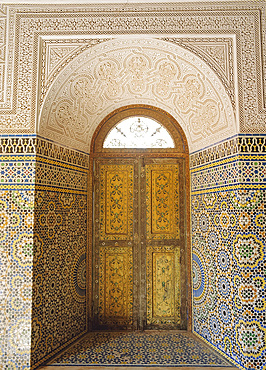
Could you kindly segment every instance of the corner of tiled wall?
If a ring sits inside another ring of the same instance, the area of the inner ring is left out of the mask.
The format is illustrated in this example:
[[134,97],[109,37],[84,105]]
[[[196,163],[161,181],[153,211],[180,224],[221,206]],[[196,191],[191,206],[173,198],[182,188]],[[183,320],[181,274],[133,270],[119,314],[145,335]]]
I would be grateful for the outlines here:
[[[261,370],[265,370],[266,345],[265,304],[265,219],[266,159],[265,155],[266,137],[240,136],[229,140],[223,144],[195,154],[191,155],[192,221],[193,285],[193,300],[194,332],[222,353],[227,355],[239,368]],[[220,149],[224,146],[231,149],[226,153]]]
[[86,260],[87,238],[87,196],[88,154],[80,153],[38,137],[37,145],[36,168],[34,231],[34,252],[32,314],[32,350],[31,355],[32,367],[35,368],[86,332],[87,326],[86,303]]
[[0,347],[1,369],[27,369],[34,368],[72,341],[76,339],[86,331],[87,322],[86,311],[86,258],[87,236],[87,192],[88,158],[86,154],[61,147],[34,136],[18,136],[11,137],[1,137],[0,150],[1,163],[0,198],[0,268],[1,272],[0,289],[0,330],[1,334]]
[[32,292],[33,254],[34,205],[35,159],[35,138],[23,136],[10,137],[0,137],[0,236],[0,268],[1,272],[0,289],[0,330],[1,334],[0,349],[0,356],[3,369],[29,369],[31,352],[31,326]]

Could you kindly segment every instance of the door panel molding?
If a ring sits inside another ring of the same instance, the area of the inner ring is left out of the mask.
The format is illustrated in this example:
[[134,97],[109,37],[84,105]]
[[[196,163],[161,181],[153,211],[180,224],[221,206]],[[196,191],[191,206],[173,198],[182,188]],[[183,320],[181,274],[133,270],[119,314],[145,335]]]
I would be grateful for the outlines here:
[[181,303],[180,296],[180,248],[176,246],[157,246],[147,245],[147,258],[146,262],[147,266],[147,326],[153,325],[153,326],[161,328],[176,328],[180,323],[180,307]]
[[119,164],[121,165],[100,164],[100,196],[99,200],[100,204],[100,240],[131,240],[133,235],[133,165]]
[[133,259],[132,248],[128,247],[108,247],[99,247],[99,315],[98,322],[100,327],[104,327],[116,329],[120,328],[125,329],[131,329],[133,321]]
[[146,210],[147,214],[146,218],[147,226],[147,239],[161,240],[170,239],[179,239],[180,235],[179,220],[179,171],[178,164],[146,164]]

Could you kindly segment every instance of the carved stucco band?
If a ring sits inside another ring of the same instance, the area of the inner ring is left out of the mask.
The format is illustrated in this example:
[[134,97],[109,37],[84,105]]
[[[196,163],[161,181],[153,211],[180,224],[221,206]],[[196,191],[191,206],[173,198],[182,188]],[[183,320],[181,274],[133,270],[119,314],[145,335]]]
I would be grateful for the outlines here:
[[66,144],[83,151],[88,151],[92,135],[97,126],[106,115],[120,107],[132,104],[148,104],[166,110],[177,120],[182,127],[187,137],[190,150],[194,151],[205,146],[207,137],[209,145],[238,132],[238,126],[230,99],[221,81],[209,66],[194,54],[175,44],[153,38],[139,39],[122,37],[118,39],[103,42],[84,51],[66,66],[51,85],[45,99],[39,116],[38,133],[57,142]]

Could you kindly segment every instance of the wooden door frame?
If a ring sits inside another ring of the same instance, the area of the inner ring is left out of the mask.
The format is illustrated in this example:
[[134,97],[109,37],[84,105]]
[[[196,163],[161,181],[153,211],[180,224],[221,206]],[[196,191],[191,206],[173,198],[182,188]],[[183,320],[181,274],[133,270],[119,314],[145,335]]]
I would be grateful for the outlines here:
[[87,278],[86,276],[87,296],[88,330],[92,330],[93,308],[93,235],[94,179],[94,160],[98,157],[121,157],[121,149],[111,149],[103,148],[103,143],[105,138],[111,129],[121,120],[131,116],[144,116],[158,121],[169,131],[175,143],[175,148],[171,149],[123,149],[123,157],[133,157],[145,152],[145,157],[154,157],[158,156],[166,158],[183,158],[185,165],[185,182],[184,186],[186,198],[185,217],[185,230],[186,234],[185,243],[187,280],[186,278],[187,290],[186,298],[187,314],[187,330],[192,332],[192,282],[191,263],[192,259],[191,252],[191,238],[190,215],[190,184],[189,161],[189,152],[186,137],[181,127],[178,123],[170,114],[163,110],[149,105],[140,105],[129,105],[115,110],[106,116],[100,123],[95,131],[91,142],[89,166],[88,177],[88,197],[89,201],[88,208],[88,238],[87,261]]

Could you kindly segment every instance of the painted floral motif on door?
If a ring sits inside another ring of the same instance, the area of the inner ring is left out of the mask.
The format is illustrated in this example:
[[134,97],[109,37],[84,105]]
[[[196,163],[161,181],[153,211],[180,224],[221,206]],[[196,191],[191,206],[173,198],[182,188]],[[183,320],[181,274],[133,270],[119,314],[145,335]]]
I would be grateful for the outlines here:
[[162,239],[179,239],[179,200],[178,165],[176,164],[167,165],[155,164],[146,165],[146,203],[147,211],[146,215],[147,219],[147,238],[155,240]]
[[101,165],[100,170],[100,240],[127,240],[132,238],[133,232],[133,165]]
[[176,329],[181,327],[181,311],[180,250],[182,243],[180,239],[179,200],[179,172],[182,168],[177,160],[166,158],[126,158],[116,159],[107,157],[95,162],[95,242],[94,295],[94,328],[99,329],[118,330],[140,328],[166,328]]
[[153,264],[154,268],[153,275],[153,284],[155,293],[154,304],[154,316],[173,316],[174,310],[174,304],[173,295],[173,291],[175,288],[173,279],[174,267],[173,259],[171,254],[155,253],[153,255]]
[[178,247],[168,246],[148,246],[147,251],[147,324],[154,324],[158,325],[165,324],[172,324],[176,325],[180,323],[180,250]]
[[100,325],[106,325],[109,327],[118,328],[130,328],[132,324],[133,296],[133,276],[132,269],[133,265],[132,248],[128,247],[100,247],[100,261],[99,292],[99,321]]

